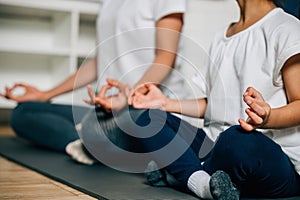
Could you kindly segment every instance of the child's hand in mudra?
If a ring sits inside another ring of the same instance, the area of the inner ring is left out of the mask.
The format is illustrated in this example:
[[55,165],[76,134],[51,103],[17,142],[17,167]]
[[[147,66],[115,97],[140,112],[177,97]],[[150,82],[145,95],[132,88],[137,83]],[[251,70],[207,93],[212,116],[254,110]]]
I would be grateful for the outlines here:
[[243,96],[244,102],[250,107],[245,110],[245,111],[248,116],[248,117],[245,122],[245,120],[244,119],[240,119],[238,120],[242,128],[247,131],[251,131],[257,128],[262,128],[268,121],[271,112],[271,108],[270,105],[265,102],[262,96],[258,91],[251,87],[248,87],[246,91]]

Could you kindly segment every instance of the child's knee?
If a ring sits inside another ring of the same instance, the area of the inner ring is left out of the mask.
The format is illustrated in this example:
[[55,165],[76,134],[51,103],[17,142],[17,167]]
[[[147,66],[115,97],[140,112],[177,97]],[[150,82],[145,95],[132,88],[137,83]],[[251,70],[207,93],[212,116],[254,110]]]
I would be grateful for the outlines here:
[[236,125],[229,128],[228,129],[221,133],[217,140],[217,144],[233,144],[237,143],[237,145],[240,143],[236,141],[241,139],[243,133],[243,129],[238,125]]
[[239,153],[244,151],[248,148],[247,144],[245,147],[245,142],[250,142],[252,141],[247,141],[247,133],[244,133],[244,131],[240,126],[236,125],[229,128],[225,131],[221,133],[214,147],[214,153],[219,154],[228,158],[238,159],[239,157]]

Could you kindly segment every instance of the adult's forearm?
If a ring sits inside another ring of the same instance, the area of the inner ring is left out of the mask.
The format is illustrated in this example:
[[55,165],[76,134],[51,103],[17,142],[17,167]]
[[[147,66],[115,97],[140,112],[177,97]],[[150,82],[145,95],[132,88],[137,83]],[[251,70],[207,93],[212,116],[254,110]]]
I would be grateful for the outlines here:
[[88,61],[75,72],[70,76],[62,82],[53,88],[45,92],[45,95],[47,96],[47,100],[52,98],[66,93],[82,87],[96,80],[97,76],[96,58],[92,58],[94,59]]
[[156,84],[162,83],[170,73],[174,66],[175,61],[179,42],[181,34],[181,30],[183,25],[183,13],[175,13],[166,16],[160,19],[156,23],[156,44],[155,57],[153,63],[141,78],[135,85],[135,87],[141,84],[149,82]]
[[166,111],[171,112],[177,113],[193,117],[202,118],[203,118],[205,113],[206,107],[207,104],[206,99],[198,99],[184,100],[180,100],[168,99],[166,102],[165,109]]

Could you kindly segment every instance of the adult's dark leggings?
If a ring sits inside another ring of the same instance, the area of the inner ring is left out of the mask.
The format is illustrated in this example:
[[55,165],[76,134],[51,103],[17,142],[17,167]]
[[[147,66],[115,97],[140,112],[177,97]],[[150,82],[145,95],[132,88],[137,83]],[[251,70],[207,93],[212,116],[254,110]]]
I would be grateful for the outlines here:
[[11,126],[17,135],[30,141],[39,146],[47,148],[53,150],[64,152],[67,144],[79,138],[78,134],[75,128],[75,124],[74,120],[73,109],[76,109],[76,121],[80,121],[83,116],[89,109],[85,107],[76,106],[68,105],[52,104],[47,102],[27,102],[18,104],[11,114],[10,122]]
[[[187,181],[191,174],[199,170],[204,170],[210,174],[218,170],[223,170],[229,174],[232,180],[241,191],[242,196],[261,198],[274,198],[294,196],[300,194],[300,186],[299,182],[300,178],[286,154],[282,151],[281,147],[272,140],[260,132],[256,131],[247,132],[237,125],[232,127],[221,133],[216,143],[210,148],[212,149],[206,157],[200,159],[199,156],[207,138],[205,133],[202,129],[198,129],[174,116],[159,110],[152,110],[142,114],[137,121],[140,126],[145,126],[149,125],[161,127],[149,129],[147,134],[153,134],[153,130],[159,130],[155,135],[142,142],[148,152],[153,152],[153,158],[158,164],[162,166],[179,181],[182,183],[183,190],[187,190]],[[164,148],[172,143],[176,144],[163,154],[156,154],[157,150]],[[175,159],[170,157],[179,151],[183,152]]]
[[[97,107],[96,109],[78,106],[55,104],[44,102],[27,102],[18,104],[16,108],[13,110],[10,121],[12,127],[18,136],[24,138],[41,147],[44,147],[53,150],[64,152],[67,144],[79,138],[80,133],[82,137],[83,141],[94,139],[93,136],[100,131],[99,126],[101,126],[101,131],[103,131],[103,135],[98,134],[97,140],[106,141],[106,137],[118,146],[126,150],[136,152],[140,152],[142,148],[138,139],[127,134],[120,129],[116,123],[115,117],[111,114],[107,113],[102,109]],[[130,112],[130,116],[134,119],[143,111],[134,109],[130,107],[128,112]],[[126,124],[132,119],[123,112],[119,118],[125,118],[118,123]],[[75,128],[75,124],[82,123],[82,131],[79,133]],[[103,143],[96,143],[91,148],[99,148],[94,146],[95,145],[103,145]],[[86,145],[91,145],[88,141]]]

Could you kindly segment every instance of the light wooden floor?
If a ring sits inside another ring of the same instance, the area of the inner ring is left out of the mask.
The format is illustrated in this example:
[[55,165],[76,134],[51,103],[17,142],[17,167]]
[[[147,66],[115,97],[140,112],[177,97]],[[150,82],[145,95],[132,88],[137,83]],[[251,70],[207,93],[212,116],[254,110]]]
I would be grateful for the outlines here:
[[[91,197],[76,190],[65,185],[50,179],[42,175],[9,161],[4,158],[0,156],[0,200],[31,200],[35,199],[42,200],[56,199],[63,200],[95,200],[95,198]],[[0,135],[14,135],[13,131],[7,126],[0,126]]]

